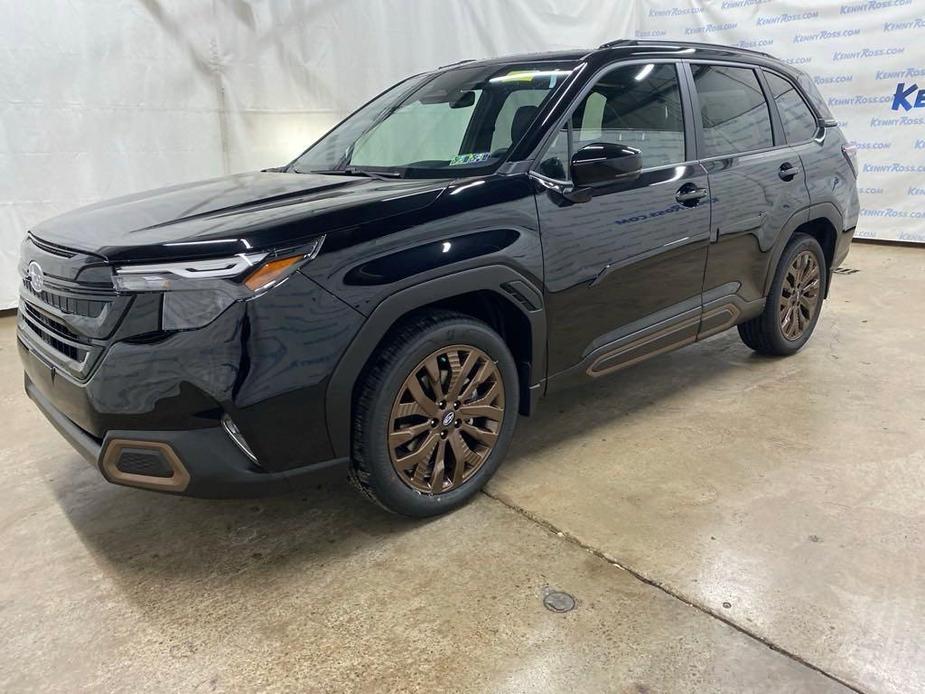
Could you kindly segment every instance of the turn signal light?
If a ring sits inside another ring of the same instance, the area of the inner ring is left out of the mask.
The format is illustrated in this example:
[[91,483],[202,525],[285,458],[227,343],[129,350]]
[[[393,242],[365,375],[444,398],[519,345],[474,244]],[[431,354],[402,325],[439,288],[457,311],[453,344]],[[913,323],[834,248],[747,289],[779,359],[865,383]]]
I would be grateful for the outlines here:
[[287,275],[291,267],[305,258],[304,254],[273,260],[265,263],[247,277],[243,282],[251,291],[256,292],[269,286]]

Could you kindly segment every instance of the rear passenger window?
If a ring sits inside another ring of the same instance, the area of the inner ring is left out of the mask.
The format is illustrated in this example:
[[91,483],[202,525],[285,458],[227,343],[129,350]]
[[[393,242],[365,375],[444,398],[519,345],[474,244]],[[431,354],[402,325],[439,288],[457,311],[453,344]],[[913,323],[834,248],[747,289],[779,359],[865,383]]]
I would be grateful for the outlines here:
[[769,108],[754,69],[711,65],[691,65],[699,101],[704,133],[705,156],[709,157],[734,154],[774,146]]
[[773,73],[765,72],[766,79],[776,103],[786,137],[789,143],[797,143],[806,141],[814,137],[817,130],[817,123],[816,118],[794,86],[787,80]]

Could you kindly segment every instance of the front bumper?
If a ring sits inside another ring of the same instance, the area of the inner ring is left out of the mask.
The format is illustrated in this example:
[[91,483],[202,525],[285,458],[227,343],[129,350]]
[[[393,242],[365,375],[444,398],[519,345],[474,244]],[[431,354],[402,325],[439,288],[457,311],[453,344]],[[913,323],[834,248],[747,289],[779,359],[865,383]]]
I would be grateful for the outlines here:
[[[21,311],[17,328],[19,353],[25,371],[27,392],[54,425],[110,482],[196,496],[217,497],[267,494],[291,490],[293,483],[344,468],[330,447],[323,396],[331,372],[362,321],[361,315],[299,273],[272,290],[250,301],[236,303],[203,328],[150,337],[159,320],[157,302],[136,300],[110,336],[97,339],[104,345],[89,372],[76,374],[63,354],[62,320],[28,321]],[[221,425],[224,415],[230,416],[257,462],[245,455]],[[132,457],[132,469],[159,469],[159,479],[139,479],[126,473],[120,457]],[[27,294],[21,301],[44,311],[46,304]],[[75,332],[83,325],[74,317]]]
[[231,440],[220,426],[182,431],[108,431],[102,441],[82,429],[53,405],[26,373],[25,381],[26,393],[48,420],[73,447],[111,483],[195,497],[216,498],[250,497],[286,493],[322,479],[345,475],[348,459],[338,459],[277,472],[267,472],[252,463]]

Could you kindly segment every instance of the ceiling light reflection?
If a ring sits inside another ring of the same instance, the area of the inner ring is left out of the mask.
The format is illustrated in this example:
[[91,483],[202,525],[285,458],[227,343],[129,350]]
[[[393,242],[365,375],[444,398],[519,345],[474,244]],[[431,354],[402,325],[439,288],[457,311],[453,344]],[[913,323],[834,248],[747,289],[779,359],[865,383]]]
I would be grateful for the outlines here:
[[457,188],[450,193],[450,195],[455,195],[465,190],[477,186],[482,185],[486,182],[483,180],[479,180],[474,182],[463,185]]
[[642,81],[650,75],[654,69],[654,64],[647,64],[639,71],[635,77],[635,81]]

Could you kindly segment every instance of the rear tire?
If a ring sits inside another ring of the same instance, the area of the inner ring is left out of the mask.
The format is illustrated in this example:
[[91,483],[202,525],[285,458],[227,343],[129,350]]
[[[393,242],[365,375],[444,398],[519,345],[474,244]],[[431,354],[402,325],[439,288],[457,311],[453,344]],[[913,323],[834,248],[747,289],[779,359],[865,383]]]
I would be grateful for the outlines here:
[[811,337],[818,319],[826,292],[827,270],[824,254],[816,238],[798,232],[788,243],[778,264],[762,314],[738,326],[739,335],[747,346],[759,353],[774,356],[788,356],[800,350]]
[[391,512],[414,517],[439,515],[461,506],[480,490],[502,462],[513,436],[519,404],[518,374],[514,360],[503,339],[486,324],[459,313],[442,310],[411,316],[397,327],[373,357],[362,378],[354,405],[353,446],[350,479],[363,494]]

